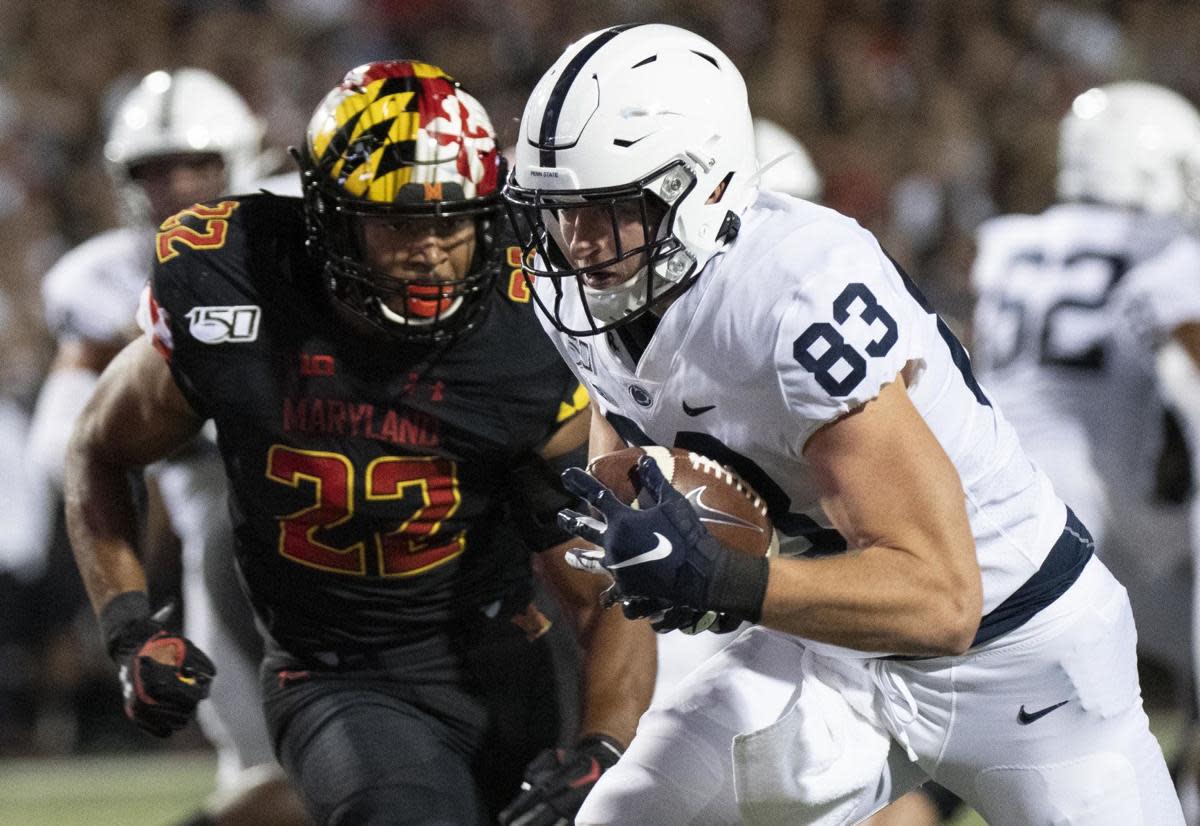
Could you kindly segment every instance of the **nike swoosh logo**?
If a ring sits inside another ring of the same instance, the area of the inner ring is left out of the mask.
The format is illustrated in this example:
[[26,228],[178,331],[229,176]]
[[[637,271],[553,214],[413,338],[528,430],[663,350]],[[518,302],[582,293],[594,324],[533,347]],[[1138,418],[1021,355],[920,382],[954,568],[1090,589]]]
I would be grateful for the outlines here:
[[1065,700],[1034,712],[1027,712],[1024,705],[1020,707],[1018,715],[1018,722],[1022,725],[1027,725],[1035,721],[1066,704],[1069,700]]
[[762,529],[757,525],[728,513],[707,506],[702,500],[702,494],[708,488],[705,484],[688,492],[685,496],[702,521],[719,524],[748,528],[762,533]]
[[655,531],[654,535],[657,539],[657,543],[654,548],[620,562],[606,566],[609,570],[613,570],[660,560],[670,555],[673,549],[672,543],[662,534]]
[[682,401],[682,408],[684,413],[690,417],[698,416],[715,408],[715,404],[696,407],[691,407],[686,401]]

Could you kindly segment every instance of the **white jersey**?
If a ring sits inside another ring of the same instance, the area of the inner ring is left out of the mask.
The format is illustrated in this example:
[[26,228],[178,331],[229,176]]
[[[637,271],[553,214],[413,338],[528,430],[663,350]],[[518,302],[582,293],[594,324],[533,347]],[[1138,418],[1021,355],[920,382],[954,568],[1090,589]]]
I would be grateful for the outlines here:
[[153,254],[152,235],[144,230],[125,227],[106,231],[86,241],[68,252],[52,267],[43,280],[42,291],[48,327],[60,338],[82,338],[104,342],[130,341],[138,333],[134,315],[140,293],[150,274]]
[[[1026,447],[1046,466],[1090,460],[1109,494],[1140,502],[1150,499],[1161,412],[1154,373],[1155,351],[1181,322],[1200,319],[1200,242],[1182,235],[1174,222],[1104,206],[1063,203],[1037,216],[1012,215],[994,219],[980,227],[978,252],[972,278],[977,295],[974,350],[981,380],[1012,422]],[[1062,469],[1063,484],[1079,488],[1064,496],[1074,505],[1096,495]]]
[[[816,480],[802,452],[806,441],[820,427],[877,396],[884,385],[905,370],[911,399],[956,467],[962,483],[982,574],[985,616],[1037,572],[1065,528],[1066,512],[1047,479],[1023,454],[1013,430],[976,383],[965,351],[867,231],[850,219],[823,207],[766,191],[744,215],[738,240],[724,253],[709,262],[694,285],[667,309],[636,368],[620,352],[614,336],[573,337],[548,329],[602,411],[626,440],[685,447],[735,467],[763,496],[783,537],[782,553],[809,554],[838,551],[846,547],[819,506]],[[588,325],[576,291],[564,290],[562,321],[579,329]],[[552,285],[538,283],[543,300],[551,299]]]

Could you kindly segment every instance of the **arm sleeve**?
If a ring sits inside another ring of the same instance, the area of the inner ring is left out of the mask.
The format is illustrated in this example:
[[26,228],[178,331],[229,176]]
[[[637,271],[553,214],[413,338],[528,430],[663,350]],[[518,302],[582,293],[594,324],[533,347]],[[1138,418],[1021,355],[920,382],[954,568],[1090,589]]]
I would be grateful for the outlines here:
[[1134,272],[1129,274],[1128,278],[1136,278],[1139,284],[1140,302],[1148,317],[1142,322],[1153,325],[1157,340],[1166,340],[1179,325],[1189,322],[1200,322],[1200,241],[1190,236],[1181,236],[1160,254],[1145,262]]
[[140,299],[136,317],[139,326],[155,348],[167,361],[176,383],[193,409],[203,418],[210,417],[202,396],[176,357],[176,341],[186,345],[187,335],[178,325],[178,316],[157,300],[156,290],[159,280],[157,274],[146,286]]
[[[802,277],[790,278],[789,299],[782,308],[776,338],[775,366],[786,408],[800,424],[792,448],[798,456],[813,431],[873,399],[914,358],[920,358],[912,332],[918,305],[905,290],[902,281],[880,248],[864,230],[846,234],[826,249],[822,267],[808,269]],[[779,260],[804,260],[790,255],[784,249]]]

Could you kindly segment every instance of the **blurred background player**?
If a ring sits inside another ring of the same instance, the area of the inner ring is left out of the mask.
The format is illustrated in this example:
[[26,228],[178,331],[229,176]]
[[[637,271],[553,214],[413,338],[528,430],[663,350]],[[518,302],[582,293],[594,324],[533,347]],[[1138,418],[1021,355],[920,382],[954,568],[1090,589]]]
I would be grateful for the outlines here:
[[989,220],[980,227],[978,252],[972,276],[977,295],[974,356],[984,384],[1016,429],[1024,447],[1095,536],[1098,552],[1129,592],[1138,627],[1139,650],[1171,669],[1180,698],[1186,705],[1193,661],[1188,641],[1190,591],[1188,514],[1178,491],[1164,498],[1156,485],[1156,460],[1162,450],[1164,406],[1156,378],[1156,350],[1174,339],[1200,359],[1200,337],[1186,334],[1200,321],[1200,243],[1185,232],[1184,216],[1196,208],[1200,117],[1190,102],[1167,88],[1137,81],[1095,87],[1078,96],[1062,121],[1059,136],[1058,202],[1039,215],[1008,215]]
[[[94,237],[64,255],[46,275],[43,290],[48,325],[57,335],[58,350],[36,405],[30,440],[31,451],[43,473],[61,487],[68,438],[104,367],[138,332],[134,315],[154,259],[154,228],[190,204],[249,189],[260,173],[262,125],[234,89],[207,71],[185,68],[150,73],[125,95],[115,110],[104,155],[120,196],[125,225]],[[217,793],[208,811],[194,822],[263,824],[306,822],[298,800],[274,760],[262,710],[257,668],[261,648],[251,613],[236,578],[225,482],[219,454],[210,438],[201,437],[148,471],[182,549],[183,622],[189,636],[216,660],[222,675],[198,715],[202,730],[218,751]]]
[[[1200,323],[1192,319],[1179,325],[1173,336],[1159,351],[1157,373],[1164,399],[1181,424],[1187,448],[1186,457],[1176,456],[1185,460],[1180,487],[1189,491],[1192,559],[1192,645],[1193,687],[1200,687],[1200,601],[1196,597],[1200,581],[1200,496],[1196,496],[1196,482],[1200,477],[1200,366],[1194,356],[1200,336]],[[1191,726],[1177,769],[1177,785],[1186,820],[1190,826],[1200,825],[1200,723],[1197,710],[1200,703],[1193,698]],[[1186,167],[1190,172],[1190,190],[1198,195],[1188,205],[1185,219],[1192,236],[1180,236],[1161,256],[1165,259],[1194,257],[1195,237],[1200,231],[1200,189],[1196,189],[1200,176],[1200,144],[1197,144]]]
[[382,61],[352,69],[314,110],[300,151],[304,200],[265,193],[196,205],[163,224],[156,241],[157,266],[138,315],[147,333],[126,347],[105,373],[76,430],[68,454],[67,511],[72,543],[109,649],[121,663],[130,717],[166,733],[186,725],[206,688],[223,680],[196,644],[161,627],[152,614],[131,531],[125,472],[169,453],[212,419],[231,491],[237,565],[267,641],[262,681],[272,743],[318,823],[492,823],[502,810],[510,821],[571,816],[602,771],[617,761],[650,697],[653,634],[597,607],[600,587],[567,567],[560,554],[542,554],[544,575],[567,604],[585,652],[580,735],[561,749],[544,617],[532,601],[532,553],[565,540],[553,517],[566,498],[544,460],[568,456],[587,437],[586,398],[539,328],[499,211],[502,167],[491,124],[479,103],[438,67],[415,61]]

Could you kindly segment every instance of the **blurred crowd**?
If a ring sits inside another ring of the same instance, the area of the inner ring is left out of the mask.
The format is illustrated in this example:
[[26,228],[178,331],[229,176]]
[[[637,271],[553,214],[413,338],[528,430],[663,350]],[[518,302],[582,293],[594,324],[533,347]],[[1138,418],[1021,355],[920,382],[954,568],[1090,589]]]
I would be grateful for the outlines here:
[[[54,350],[41,318],[40,279],[63,251],[121,220],[101,152],[111,109],[132,84],[153,68],[205,67],[233,85],[267,121],[266,140],[280,173],[291,168],[285,147],[299,142],[311,107],[351,66],[373,59],[404,57],[430,60],[452,71],[488,108],[502,141],[513,143],[526,93],[566,45],[585,32],[623,21],[670,22],[698,31],[722,46],[747,77],[752,110],[785,126],[807,146],[825,182],[824,201],[868,226],[916,279],[950,323],[964,333],[971,306],[968,276],[976,225],[996,212],[1036,212],[1052,202],[1058,121],[1075,95],[1094,84],[1128,78],[1161,83],[1200,103],[1200,3],[1170,0],[561,0],[116,0],[101,4],[76,0],[0,1],[0,406],[8,434],[19,433]],[[56,751],[103,744],[79,729],[79,710],[91,705],[74,651],[90,624],[60,524],[17,532],[4,521],[0,538],[0,750]],[[41,493],[6,471],[0,502],[12,514],[36,510]],[[98,691],[115,691],[110,678]],[[119,705],[96,703],[108,713]]]

